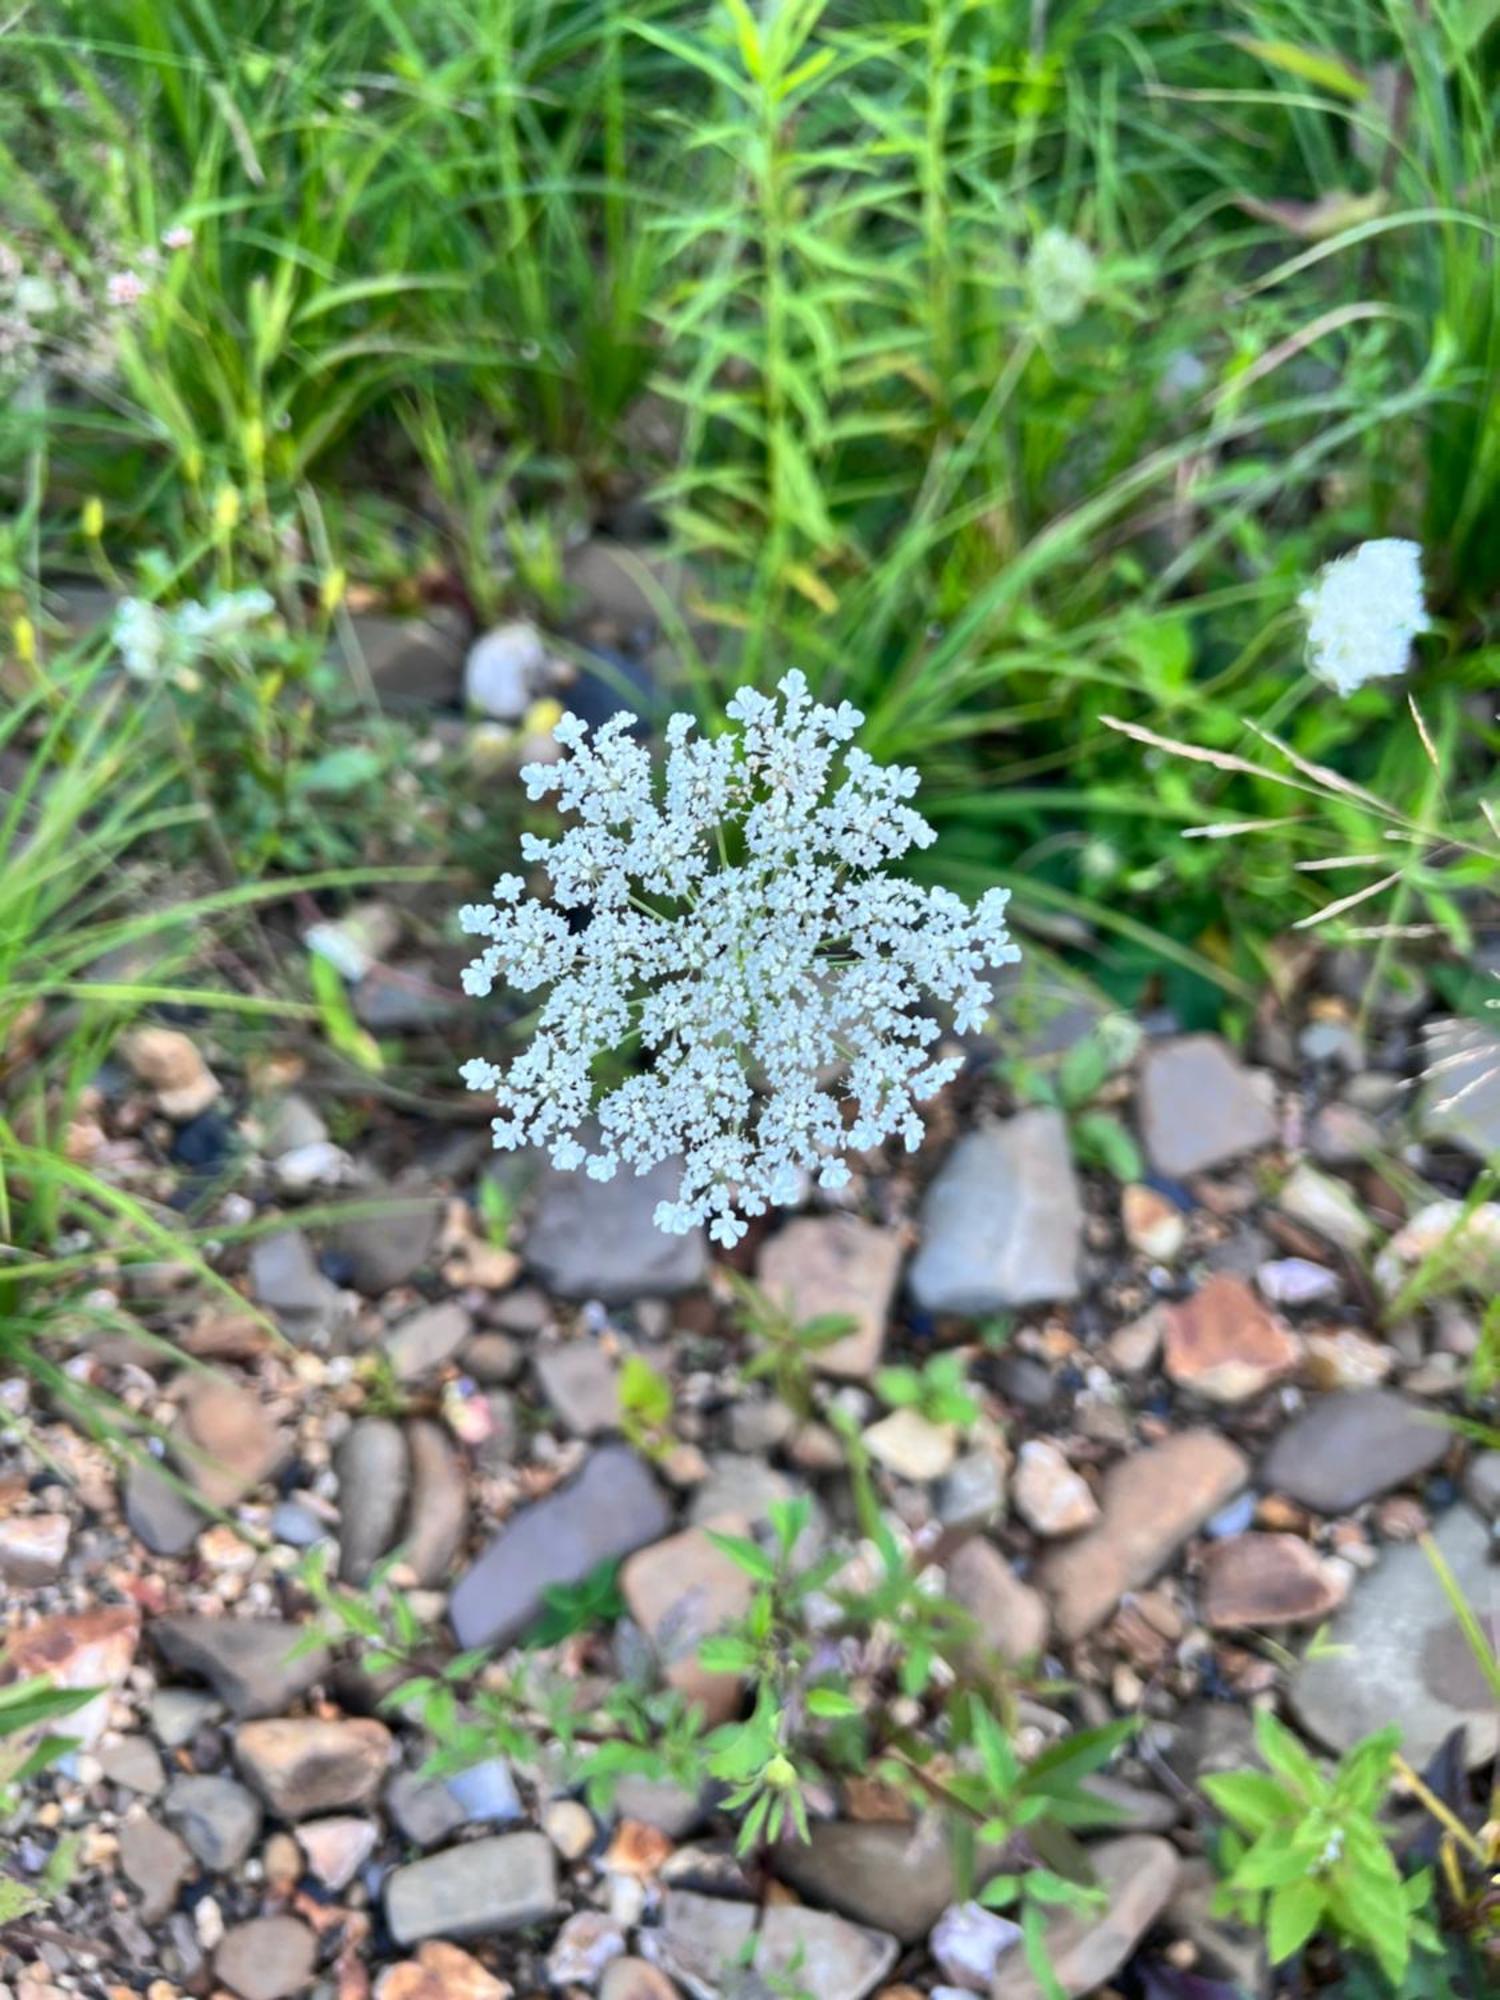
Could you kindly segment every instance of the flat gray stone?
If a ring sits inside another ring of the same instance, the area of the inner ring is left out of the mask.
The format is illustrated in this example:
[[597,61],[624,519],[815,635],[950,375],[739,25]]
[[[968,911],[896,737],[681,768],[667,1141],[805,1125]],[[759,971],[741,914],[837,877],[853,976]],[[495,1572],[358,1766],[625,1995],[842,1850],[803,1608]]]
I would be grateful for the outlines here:
[[142,1460],[132,1460],[126,1475],[123,1494],[124,1517],[132,1533],[154,1554],[170,1557],[182,1555],[191,1547],[199,1532],[209,1524],[209,1519],[182,1490],[154,1466]]
[[667,1161],[640,1176],[623,1167],[610,1182],[598,1182],[581,1173],[561,1173],[549,1167],[541,1177],[536,1210],[524,1243],[527,1264],[555,1296],[570,1299],[598,1299],[607,1304],[624,1304],[639,1298],[676,1295],[701,1283],[707,1270],[706,1239],[701,1229],[679,1237],[657,1230],[653,1217],[658,1202],[676,1199],[681,1163]]
[[154,1619],[148,1630],[157,1648],[172,1667],[208,1681],[233,1716],[239,1719],[280,1714],[326,1675],[331,1661],[326,1648],[320,1646],[291,1656],[307,1635],[304,1627],[284,1621],[183,1614]]
[[1500,1038],[1476,1023],[1454,1019],[1429,1024],[1424,1030],[1426,1077],[1417,1108],[1418,1129],[1425,1141],[1457,1145],[1485,1163],[1500,1154]]
[[833,1913],[786,1904],[769,1906],[763,1913],[753,1964],[757,1973],[773,1984],[779,1980],[817,1995],[819,2000],[864,2000],[893,1967],[900,1948],[895,1938],[884,1932],[853,1923]]
[[351,1284],[364,1295],[374,1297],[408,1280],[426,1264],[436,1249],[444,1204],[439,1196],[395,1188],[372,1190],[367,1198],[388,1204],[381,1212],[353,1218],[330,1232],[330,1249],[348,1262]]
[[440,606],[426,617],[414,618],[375,613],[354,613],[353,630],[367,669],[383,707],[403,711],[456,706],[461,692],[468,631],[464,620],[454,612]]
[[619,1372],[613,1357],[598,1339],[582,1338],[536,1348],[533,1365],[541,1392],[568,1432],[577,1437],[590,1438],[620,1428]]
[[924,1311],[978,1316],[1033,1303],[1069,1300],[1078,1297],[1082,1210],[1063,1117],[1051,1108],[1037,1108],[967,1134],[954,1147],[926,1194],[921,1217],[923,1240],[909,1271],[910,1292]]
[[233,1873],[244,1863],[259,1837],[262,1820],[261,1806],[247,1788],[229,1777],[213,1774],[184,1774],[174,1779],[167,1791],[161,1808],[198,1860],[213,1873]]
[[215,1954],[214,1969],[218,1982],[245,2000],[290,2000],[311,1985],[316,1964],[317,1942],[311,1928],[290,1916],[268,1916],[234,1926],[226,1932]]
[[414,1845],[424,1849],[438,1846],[467,1822],[467,1812],[442,1780],[409,1770],[399,1772],[390,1780],[385,1793],[385,1807],[401,1836]]
[[556,1852],[542,1833],[529,1831],[484,1838],[394,1869],[385,1886],[386,1915],[393,1938],[404,1947],[432,1937],[460,1940],[521,1929],[550,1915],[557,1902]]
[[335,1287],[320,1269],[309,1241],[299,1229],[287,1229],[255,1240],[249,1252],[249,1271],[252,1295],[256,1302],[274,1313],[299,1318],[320,1316],[331,1310],[337,1295]]
[[671,1524],[671,1509],[645,1464],[628,1447],[615,1445],[595,1450],[575,1479],[510,1519],[453,1590],[449,1613],[461,1648],[490,1645],[503,1649],[516,1641],[541,1613],[546,1589],[579,1581],[602,1563],[623,1557],[665,1536]]
[[1453,1433],[1424,1407],[1384,1388],[1326,1394],[1280,1434],[1261,1466],[1257,1480],[1262,1489],[1279,1492],[1323,1514],[1342,1514],[1431,1470],[1447,1453]]
[[[1464,1727],[1469,1766],[1486,1763],[1500,1747],[1500,1713],[1444,1593],[1436,1570],[1422,1546],[1410,1544],[1388,1548],[1375,1569],[1361,1579],[1328,1630],[1330,1650],[1301,1665],[1288,1684],[1291,1702],[1303,1726],[1332,1749],[1344,1752],[1368,1732],[1395,1722],[1403,1729],[1402,1754],[1420,1770],[1454,1728]],[[1488,1524],[1462,1504],[1442,1517],[1433,1540],[1494,1646],[1500,1646],[1500,1571],[1490,1566]]]
[[[1134,1833],[1089,1849],[1098,1884],[1108,1899],[1105,1909],[1059,1910],[1050,1917],[1046,1929],[1046,1951],[1056,1978],[1070,1997],[1096,1993],[1123,1966],[1174,1893],[1181,1865],[1174,1846],[1158,1836]],[[1044,2000],[1044,1992],[1022,1953],[1016,1952],[1003,1959],[991,1989],[991,2000]]]
[[1246,1070],[1219,1036],[1196,1034],[1158,1042],[1148,1048],[1142,1063],[1137,1096],[1137,1111],[1141,1137],[1153,1166],[1161,1173],[1177,1178],[1221,1166],[1273,1142],[1278,1131],[1268,1082]]
[[775,1850],[775,1871],[811,1902],[827,1906],[856,1921],[890,1933],[906,1944],[925,1937],[954,1896],[954,1875],[946,1830],[935,1820],[922,1820],[915,1828],[887,1822],[817,1822],[811,1825],[809,1842],[785,1841]]
[[755,1905],[704,1895],[692,1890],[672,1888],[665,1893],[661,1929],[642,1933],[642,1947],[652,1962],[669,1971],[696,2000],[720,2000],[750,1947],[758,1915]]
[[472,1331],[472,1317],[457,1301],[450,1300],[426,1308],[402,1320],[386,1337],[386,1354],[396,1379],[402,1383],[415,1382],[440,1368],[457,1354]]
[[338,1449],[340,1577],[345,1583],[365,1584],[377,1562],[393,1548],[405,1507],[410,1475],[407,1441],[399,1426],[386,1418],[370,1417],[356,1422]]

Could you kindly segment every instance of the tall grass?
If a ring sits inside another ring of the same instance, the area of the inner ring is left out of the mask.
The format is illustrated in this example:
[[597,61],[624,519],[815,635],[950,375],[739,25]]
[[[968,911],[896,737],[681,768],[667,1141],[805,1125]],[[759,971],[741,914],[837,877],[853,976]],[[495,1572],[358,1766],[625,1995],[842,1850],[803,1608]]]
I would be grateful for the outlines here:
[[[1398,794],[1421,778],[1391,704],[1378,694],[1343,711],[1306,699],[1292,602],[1319,560],[1370,533],[1419,533],[1463,674],[1493,685],[1485,632],[1500,574],[1495,60],[1482,8],[1375,0],[1089,0],[1038,8],[1028,0],[797,0],[759,9],[742,0],[421,0],[256,0],[232,13],[182,0],[42,0],[0,37],[0,228],[25,255],[49,246],[84,278],[106,254],[149,278],[138,307],[103,317],[116,365],[103,374],[58,343],[43,404],[9,411],[10,435],[45,422],[52,445],[42,552],[51,568],[78,560],[77,509],[102,493],[122,565],[144,548],[220,548],[227,490],[241,555],[284,576],[313,519],[334,524],[343,566],[386,574],[438,552],[482,615],[557,600],[562,545],[649,507],[690,564],[693,685],[711,712],[729,685],[801,664],[867,709],[871,748],[922,765],[949,872],[1015,876],[1029,916],[1109,935],[1121,990],[1164,963],[1199,1010],[1255,984],[1256,954],[1294,883],[1286,854],[1211,853],[1174,835],[1223,805],[1201,773],[1161,775],[1152,797],[1106,712],[1228,748],[1251,716]],[[1088,246],[1096,276],[1075,317],[1051,318],[1036,293],[1033,257],[1059,231]]]

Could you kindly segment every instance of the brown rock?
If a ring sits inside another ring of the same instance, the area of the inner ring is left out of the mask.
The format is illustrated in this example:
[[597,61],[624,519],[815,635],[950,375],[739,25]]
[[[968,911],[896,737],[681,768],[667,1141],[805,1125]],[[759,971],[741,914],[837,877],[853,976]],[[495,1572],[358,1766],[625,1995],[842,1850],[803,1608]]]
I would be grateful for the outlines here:
[[1106,1351],[1111,1365],[1123,1373],[1133,1375],[1143,1374],[1153,1365],[1160,1350],[1164,1334],[1166,1307],[1158,1305],[1152,1307],[1142,1316],[1113,1332],[1106,1343]]
[[372,1803],[391,1762],[392,1738],[384,1725],[371,1719],[328,1720],[288,1718],[247,1722],[237,1730],[234,1741],[235,1758],[245,1778],[275,1812],[290,1820],[345,1808],[359,1808]]
[[820,1373],[847,1379],[868,1379],[879,1365],[890,1304],[900,1272],[903,1248],[899,1235],[850,1216],[840,1215],[819,1218],[803,1217],[788,1223],[765,1243],[758,1260],[757,1281],[773,1300],[787,1308],[798,1323],[831,1314],[846,1315],[857,1321],[853,1332],[816,1352],[813,1365]]
[[374,2000],[510,2000],[513,1990],[509,1983],[496,1978],[460,1947],[440,1940],[429,1940],[421,1945],[414,1960],[399,1962],[382,1972],[374,1987]]
[[329,1889],[336,1893],[348,1886],[374,1848],[380,1834],[375,1821],[346,1815],[308,1821],[298,1829],[298,1840],[312,1873]]
[[948,1589],[954,1600],[976,1620],[981,1646],[991,1649],[1009,1663],[1017,1664],[1039,1653],[1047,1641],[1050,1613],[1045,1598],[1015,1575],[999,1550],[983,1537],[973,1537],[958,1550],[948,1566]]
[[239,1503],[276,1469],[286,1454],[289,1439],[273,1424],[256,1394],[219,1374],[195,1376],[186,1394],[175,1450],[187,1478],[211,1505],[228,1510]]
[[1319,1621],[1334,1612],[1346,1594],[1306,1542],[1292,1535],[1248,1532],[1214,1544],[1205,1558],[1202,1575],[1202,1613],[1211,1628],[1265,1627]]
[[45,1675],[55,1687],[71,1690],[99,1689],[98,1699],[66,1718],[66,1736],[90,1749],[106,1727],[111,1696],[125,1678],[132,1664],[140,1634],[140,1616],[132,1605],[48,1617],[8,1636],[0,1671],[0,1684]]
[[1186,1238],[1187,1220],[1176,1204],[1156,1189],[1141,1183],[1131,1183],[1122,1190],[1121,1215],[1124,1232],[1131,1246],[1155,1261],[1170,1262],[1182,1248]]
[[1047,1439],[1030,1439],[1020,1445],[1010,1490],[1017,1510],[1037,1534],[1048,1538],[1065,1537],[1093,1526],[1100,1512],[1092,1490],[1055,1443]]
[[304,1991],[313,1981],[316,1959],[316,1940],[310,1928],[290,1916],[271,1916],[236,1925],[226,1933],[215,1955],[214,1968],[217,1978],[242,2000],[290,2000]]
[[680,1990],[666,1974],[645,1960],[629,1957],[616,1960],[606,1968],[599,1989],[599,2000],[679,2000]]
[[1114,1466],[1104,1480],[1100,1525],[1047,1557],[1038,1580],[1052,1598],[1059,1633],[1069,1641],[1080,1637],[1106,1618],[1124,1593],[1150,1582],[1192,1534],[1244,1484],[1250,1470],[1242,1453],[1216,1433],[1202,1429],[1181,1433]]
[[1242,1280],[1224,1272],[1210,1277],[1190,1299],[1165,1308],[1165,1368],[1171,1380],[1194,1394],[1218,1403],[1237,1403],[1257,1394],[1293,1369],[1300,1356],[1298,1340]]
[[462,1463],[445,1427],[429,1421],[415,1421],[407,1426],[410,1480],[406,1522],[402,1531],[403,1558],[421,1587],[436,1587],[446,1581],[463,1543],[467,1514],[467,1488]]
[[58,1514],[25,1515],[0,1519],[0,1580],[19,1588],[32,1588],[54,1581],[60,1573],[66,1557],[70,1535],[70,1522],[67,1516]]
[[1395,1357],[1392,1350],[1349,1327],[1309,1333],[1304,1338],[1303,1376],[1313,1386],[1323,1391],[1374,1388],[1385,1381],[1392,1371]]
[[[707,1673],[696,1661],[700,1641],[745,1614],[754,1588],[749,1576],[717,1548],[703,1529],[690,1529],[636,1553],[624,1563],[619,1584],[632,1615],[646,1632],[665,1667],[668,1683],[703,1708],[710,1724],[725,1722],[736,1711],[741,1686],[735,1675]],[[732,1524],[736,1533],[745,1531],[743,1520]]]
[[158,1108],[173,1122],[186,1122],[207,1109],[220,1095],[221,1087],[190,1038],[179,1030],[144,1026],[123,1038],[120,1050],[133,1074],[153,1091]]

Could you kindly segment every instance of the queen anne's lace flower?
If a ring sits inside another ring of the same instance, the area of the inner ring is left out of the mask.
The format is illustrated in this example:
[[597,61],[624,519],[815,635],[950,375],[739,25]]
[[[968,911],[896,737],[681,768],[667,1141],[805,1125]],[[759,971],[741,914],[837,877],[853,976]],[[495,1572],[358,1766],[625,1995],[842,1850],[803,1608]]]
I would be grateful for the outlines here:
[[[914,1149],[923,1130],[916,1106],[956,1074],[958,1060],[932,1054],[941,1029],[921,1005],[931,995],[963,1030],[980,1024],[992,1000],[983,971],[1019,957],[1005,925],[1006,891],[988,890],[972,911],[955,894],[881,873],[887,864],[935,836],[909,802],[919,781],[910,769],[880,767],[850,742],[863,716],[813,703],[801,673],[782,679],[780,700],[743,689],[728,706],[739,731],[702,739],[686,714],[671,718],[662,781],[622,713],[594,733],[570,716],[554,732],[564,759],[522,771],[530,798],[554,795],[575,823],[554,840],[523,836],[522,853],[550,878],[551,904],[530,898],[521,876],[501,876],[492,903],[460,911],[462,929],[489,942],[463,975],[465,991],[483,997],[500,981],[523,993],[548,988],[529,1047],[506,1068],[475,1058],[461,1072],[470,1088],[496,1094],[495,1145],[545,1145],[555,1166],[609,1180],[623,1161],[639,1173],[666,1159],[684,1161],[676,1198],[658,1205],[656,1226],[677,1234],[707,1220],[717,1241],[730,1245],[745,1233],[744,1217],[795,1201],[809,1170],[828,1188],[848,1182],[843,1150],[871,1148],[896,1132]],[[623,1082],[599,1092],[595,1068],[616,1051],[638,1052],[650,1060]]]
[[1309,660],[1314,673],[1345,696],[1372,679],[1393,676],[1405,670],[1414,638],[1428,629],[1419,544],[1392,538],[1369,541],[1324,567],[1299,602],[1308,619]]

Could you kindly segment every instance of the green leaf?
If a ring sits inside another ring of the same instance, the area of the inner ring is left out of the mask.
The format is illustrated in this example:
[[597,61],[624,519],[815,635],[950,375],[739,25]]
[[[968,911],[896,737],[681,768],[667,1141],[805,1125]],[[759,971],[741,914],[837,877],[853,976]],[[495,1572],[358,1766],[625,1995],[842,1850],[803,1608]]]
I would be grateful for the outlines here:
[[1228,39],[1269,66],[1355,102],[1363,101],[1369,94],[1368,82],[1335,54],[1305,48],[1284,40],[1264,40],[1233,34]]
[[1324,1892],[1318,1881],[1304,1874],[1298,1879],[1286,1882],[1275,1890],[1270,1899],[1267,1922],[1267,1945],[1272,1962],[1278,1964],[1289,1958],[1302,1947],[1317,1929],[1325,1906]]
[[860,1715],[862,1711],[859,1702],[848,1693],[829,1687],[811,1688],[806,1697],[806,1706],[809,1714],[824,1719],[837,1719]]
[[1110,1113],[1095,1110],[1082,1112],[1075,1118],[1072,1129],[1075,1145],[1085,1164],[1098,1166],[1123,1185],[1141,1180],[1144,1173],[1144,1160],[1135,1139],[1121,1120]]
[[1255,1732],[1257,1745],[1267,1765],[1287,1782],[1303,1801],[1314,1802],[1327,1796],[1328,1785],[1313,1759],[1295,1735],[1268,1711],[1263,1710],[1256,1715]]
[[1272,1776],[1256,1772],[1240,1772],[1208,1776],[1199,1781],[1201,1788],[1218,1810],[1251,1836],[1258,1836],[1296,1810],[1297,1800]]
[[706,1529],[709,1540],[740,1569],[757,1581],[771,1583],[776,1578],[776,1564],[770,1555],[750,1539]]

